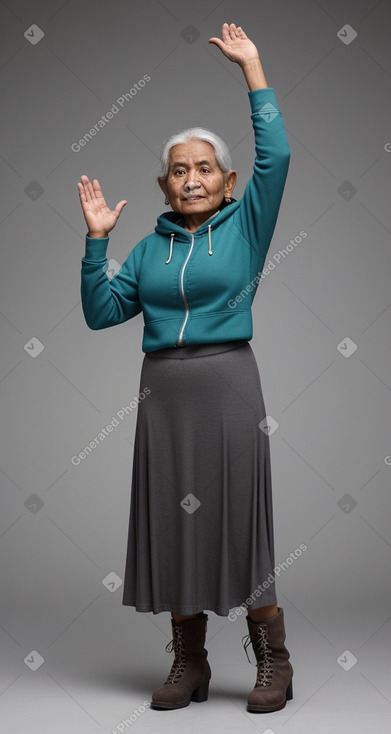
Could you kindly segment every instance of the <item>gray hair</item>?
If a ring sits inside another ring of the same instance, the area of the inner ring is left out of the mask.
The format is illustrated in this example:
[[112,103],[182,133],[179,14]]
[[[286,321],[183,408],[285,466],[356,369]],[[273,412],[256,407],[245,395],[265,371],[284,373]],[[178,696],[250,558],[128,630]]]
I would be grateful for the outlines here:
[[160,158],[161,169],[160,170],[160,177],[166,178],[169,171],[169,157],[171,148],[176,145],[186,143],[191,139],[198,139],[210,143],[214,148],[217,162],[221,170],[226,173],[232,169],[232,161],[228,147],[224,141],[215,133],[207,128],[197,127],[193,127],[179,131],[166,140],[161,149]]

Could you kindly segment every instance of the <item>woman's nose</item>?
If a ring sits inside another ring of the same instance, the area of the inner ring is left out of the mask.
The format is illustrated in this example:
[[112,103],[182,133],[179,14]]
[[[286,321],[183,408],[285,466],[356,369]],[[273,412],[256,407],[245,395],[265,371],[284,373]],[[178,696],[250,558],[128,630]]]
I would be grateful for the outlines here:
[[199,186],[199,184],[194,176],[189,176],[188,180],[186,181],[185,186],[186,190],[191,190],[194,188],[198,188]]

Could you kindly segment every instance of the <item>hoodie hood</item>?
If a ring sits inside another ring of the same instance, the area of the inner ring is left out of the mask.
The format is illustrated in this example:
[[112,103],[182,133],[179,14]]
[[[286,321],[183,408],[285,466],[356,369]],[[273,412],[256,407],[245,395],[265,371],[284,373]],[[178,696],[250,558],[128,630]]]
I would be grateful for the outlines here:
[[192,233],[196,236],[200,236],[208,232],[208,251],[209,255],[213,255],[212,246],[212,230],[216,229],[219,225],[232,215],[233,211],[239,204],[236,199],[232,198],[230,203],[223,199],[217,212],[209,218],[193,233],[188,232],[184,227],[184,219],[181,214],[173,211],[165,212],[158,217],[155,231],[160,234],[165,235],[170,237],[169,248],[167,252],[168,256],[166,264],[170,263],[172,255],[174,243],[174,239],[184,242],[188,241]]

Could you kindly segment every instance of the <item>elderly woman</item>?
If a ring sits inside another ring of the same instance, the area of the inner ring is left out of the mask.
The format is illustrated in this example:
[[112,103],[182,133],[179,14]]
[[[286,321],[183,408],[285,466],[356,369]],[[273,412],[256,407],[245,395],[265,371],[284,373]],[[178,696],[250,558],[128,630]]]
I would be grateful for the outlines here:
[[81,302],[88,327],[98,330],[119,324],[143,312],[143,360],[134,448],[129,531],[122,603],[142,612],[170,611],[175,658],[165,683],[151,695],[153,708],[176,709],[207,700],[211,671],[204,646],[208,616],[204,608],[224,617],[239,604],[247,613],[247,645],[252,643],[257,663],[257,679],[247,701],[247,711],[269,712],[281,709],[292,696],[293,670],[285,643],[283,609],[278,606],[275,589],[272,493],[268,428],[257,362],[249,342],[252,337],[251,309],[277,219],[291,155],[274,89],[267,86],[257,49],[239,25],[223,23],[222,38],[209,38],[229,59],[240,65],[247,83],[256,152],[253,173],[239,202],[232,197],[237,178],[227,146],[215,133],[203,128],[191,128],[174,134],[162,147],[159,183],[172,210],[159,216],[155,230],[134,247],[118,272],[110,279],[106,273],[108,237],[127,201],[121,200],[112,212],[107,206],[98,181],[82,174],[78,189],[88,231],[82,265]]

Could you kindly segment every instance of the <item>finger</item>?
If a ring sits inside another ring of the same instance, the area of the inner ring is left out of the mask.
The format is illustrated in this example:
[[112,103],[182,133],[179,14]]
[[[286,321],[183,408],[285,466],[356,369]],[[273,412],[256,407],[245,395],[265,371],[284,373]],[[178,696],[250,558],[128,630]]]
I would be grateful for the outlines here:
[[[89,201],[95,198],[95,194],[93,186],[89,179],[87,175],[82,175],[81,177],[84,187],[86,198]],[[95,178],[94,181],[96,180]]]
[[81,180],[83,187],[85,195],[87,191],[87,187],[89,183],[88,175],[87,177],[84,173],[81,177]]
[[94,179],[93,182],[93,190],[95,194],[96,198],[104,198],[103,195],[99,181],[96,179]]
[[127,201],[125,200],[121,200],[116,206],[114,211],[116,212],[118,218],[123,208],[127,203]]
[[231,23],[229,29],[229,33],[231,40],[235,40],[236,36],[236,27],[234,23]]
[[248,40],[248,38],[246,34],[242,28],[240,27],[239,26],[237,30],[238,32],[237,37],[244,40]]
[[229,26],[228,23],[223,23],[222,28],[222,37],[224,42],[226,42],[230,40]]
[[209,39],[210,44],[211,43],[213,43],[216,45],[222,50],[224,49],[225,45],[225,43],[221,41],[222,40],[216,37],[213,37]]
[[95,196],[92,184],[89,180],[85,187],[86,191],[86,196],[88,201],[93,201],[91,200],[95,198]]
[[230,30],[232,31],[233,35],[233,40],[235,40],[239,35],[240,37],[240,27],[237,27],[235,23],[231,24]]
[[79,181],[77,184],[78,190],[80,197],[80,199],[84,201],[86,200],[83,184],[82,185]]
[[78,184],[80,194],[83,202],[88,202],[92,199],[89,195],[88,189],[86,185],[87,184]]
[[[97,198],[95,190],[95,181],[96,181],[95,177],[93,182],[89,181],[86,187],[87,193],[87,197],[88,201],[92,201]],[[99,186],[99,181],[98,184]]]
[[91,185],[87,176],[82,174],[81,179],[83,188],[86,202],[91,200],[91,196],[89,187],[91,187]]

